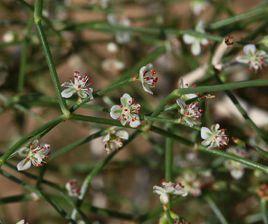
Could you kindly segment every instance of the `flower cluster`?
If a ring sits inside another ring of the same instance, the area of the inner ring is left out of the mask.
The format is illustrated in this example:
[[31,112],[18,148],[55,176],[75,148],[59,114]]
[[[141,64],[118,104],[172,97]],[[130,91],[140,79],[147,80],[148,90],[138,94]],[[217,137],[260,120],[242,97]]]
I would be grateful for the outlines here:
[[81,192],[81,188],[78,185],[78,183],[76,179],[71,179],[73,180],[69,180],[65,185],[65,187],[67,191],[69,196],[77,198],[79,197]]
[[109,153],[110,153],[122,147],[123,145],[123,141],[128,140],[129,136],[128,132],[124,130],[120,129],[116,127],[112,127],[108,129],[106,134],[102,139],[104,143],[106,152]]
[[[226,160],[225,162],[225,166],[230,172],[231,176],[235,179],[239,179],[244,176],[245,168],[243,164],[242,166],[242,164],[232,160]],[[241,149],[234,147],[232,147],[227,149],[227,152],[241,157],[245,157],[246,155],[245,151],[244,151]]]
[[38,140],[34,140],[28,147],[24,147],[19,150],[19,154],[22,156],[25,156],[26,158],[20,161],[17,165],[17,169],[20,171],[28,169],[32,166],[31,165],[38,167],[43,166],[46,162],[45,160],[47,159],[50,153],[50,145],[48,144],[39,144],[39,142]]
[[143,89],[150,94],[154,94],[153,93],[151,89],[151,88],[155,88],[156,84],[157,84],[158,80],[157,74],[155,69],[154,69],[152,64],[148,64],[144,66],[139,70],[139,78],[142,84]]
[[206,127],[202,127],[201,130],[201,137],[203,140],[201,144],[209,148],[221,148],[228,145],[229,139],[225,132],[225,129],[220,129],[220,125],[218,124],[213,124],[210,129]]
[[[191,51],[193,55],[200,55],[201,51],[201,45],[206,45],[208,44],[208,40],[202,37],[193,36],[189,34],[184,34],[183,36],[183,40],[186,44],[191,45]],[[196,31],[200,33],[204,33],[204,23],[201,21],[199,21],[195,29]]]
[[200,196],[202,192],[201,189],[201,182],[196,173],[192,172],[186,172],[181,176],[176,179],[184,186],[185,191],[186,191],[190,194],[194,196]]
[[165,205],[166,204],[168,204],[171,195],[180,195],[184,197],[188,194],[184,187],[181,183],[163,182],[162,181],[162,186],[154,186],[153,188],[153,192],[159,195],[161,203]]
[[261,50],[257,50],[255,45],[251,44],[247,44],[249,45],[244,46],[243,51],[244,54],[240,56],[239,56],[235,59],[240,63],[249,65],[250,69],[252,69],[256,71],[260,69],[267,64],[268,59],[268,55],[265,51]]
[[76,71],[74,73],[74,83],[73,81],[65,82],[61,85],[65,88],[61,93],[62,97],[66,98],[70,98],[71,97],[75,94],[77,94],[79,98],[83,99],[88,98],[91,100],[93,99],[93,88],[89,87],[92,85],[92,80],[85,74],[81,74],[80,72]]
[[139,126],[141,122],[140,121],[139,112],[140,114],[140,105],[136,103],[135,103],[134,99],[128,94],[126,93],[120,98],[121,104],[122,105],[116,105],[112,106],[110,112],[110,116],[114,119],[118,119],[121,123],[123,125],[129,124],[131,126],[129,127],[135,128]]

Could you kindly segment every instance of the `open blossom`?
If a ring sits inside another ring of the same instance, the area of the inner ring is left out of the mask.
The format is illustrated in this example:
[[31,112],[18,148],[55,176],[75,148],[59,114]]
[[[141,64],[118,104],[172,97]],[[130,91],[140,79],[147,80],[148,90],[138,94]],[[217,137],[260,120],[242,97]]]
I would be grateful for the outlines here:
[[161,203],[163,204],[167,204],[171,195],[179,195],[183,196],[183,197],[187,195],[187,191],[185,191],[184,187],[181,183],[163,182],[162,181],[162,186],[154,186],[153,188],[153,192],[159,195]]
[[213,124],[210,129],[206,127],[202,127],[201,130],[201,137],[203,140],[201,144],[210,148],[217,148],[222,147],[228,145],[229,139],[227,135],[226,134],[224,129],[220,129],[220,125],[218,124]]
[[202,116],[202,110],[198,102],[194,102],[189,104],[186,104],[184,100],[180,99],[176,99],[178,100],[176,101],[179,106],[180,107],[179,112],[181,115],[180,121],[190,126],[191,127],[195,125],[199,124],[201,116]]
[[26,158],[20,161],[17,165],[17,169],[20,171],[28,169],[32,166],[31,165],[38,167],[42,166],[47,162],[45,161],[48,157],[50,152],[50,145],[48,144],[44,144],[40,145],[38,140],[34,140],[29,146],[30,147],[24,147],[20,149],[19,153],[20,155],[24,155],[27,157]]
[[140,105],[136,103],[135,103],[134,99],[128,94],[126,93],[120,98],[121,104],[121,105],[113,105],[110,111],[110,116],[114,119],[118,119],[121,123],[123,125],[129,124],[131,128],[132,127],[135,128],[139,126],[140,124],[140,118],[138,114],[139,114],[140,110]]
[[178,180],[184,187],[185,191],[186,191],[190,194],[196,197],[196,196],[200,196],[202,192],[202,183],[200,179],[196,173],[188,171],[189,172],[186,172],[181,176],[177,178],[177,182]]
[[251,44],[247,44],[249,45],[244,46],[243,51],[244,54],[242,56],[238,56],[236,59],[239,63],[248,64],[250,68],[256,71],[260,69],[267,64],[268,56],[266,52],[262,50],[257,50],[255,45]]
[[129,136],[128,132],[124,130],[120,129],[116,127],[111,127],[113,128],[109,128],[106,135],[102,139],[105,145],[105,149],[107,153],[109,153],[118,149],[122,147],[123,146],[123,142],[124,140],[128,140]]
[[140,68],[139,73],[139,78],[142,84],[143,89],[147,92],[151,94],[153,94],[153,92],[151,90],[153,87],[154,89],[158,81],[158,79],[157,74],[155,69],[154,69],[152,64],[148,64]]
[[[191,51],[193,55],[199,55],[201,52],[201,45],[206,45],[208,44],[208,40],[202,37],[193,36],[189,34],[184,34],[183,37],[184,42],[187,44],[191,45]],[[200,33],[204,33],[204,25],[202,21],[199,21],[195,29],[196,31]]]
[[[226,160],[224,164],[225,164],[225,166],[230,172],[231,176],[235,179],[241,179],[239,178],[243,177],[245,170],[245,166],[240,163],[237,162],[232,160]],[[229,153],[234,154],[241,157],[245,157],[245,151],[242,150],[238,148],[232,147],[233,148],[228,148],[227,151]]]
[[[117,16],[113,14],[109,14],[107,17],[108,23],[112,25],[117,25],[126,27],[130,26],[130,20],[128,18],[124,17],[117,17]],[[119,31],[115,33],[115,38],[117,42],[117,43],[122,44],[128,43],[130,41],[131,37],[131,33],[127,31]]]
[[76,179],[71,179],[73,180],[69,180],[65,185],[65,187],[67,191],[69,196],[78,198],[80,195],[81,189],[78,185],[78,183]]
[[89,78],[86,74],[81,74],[80,72],[76,71],[74,73],[74,83],[73,81],[65,82],[61,85],[65,88],[61,93],[62,97],[66,98],[70,98],[71,97],[75,94],[77,94],[80,98],[84,99],[85,98],[93,99],[93,94],[92,96],[93,90],[93,88],[89,87],[93,84],[92,83]]

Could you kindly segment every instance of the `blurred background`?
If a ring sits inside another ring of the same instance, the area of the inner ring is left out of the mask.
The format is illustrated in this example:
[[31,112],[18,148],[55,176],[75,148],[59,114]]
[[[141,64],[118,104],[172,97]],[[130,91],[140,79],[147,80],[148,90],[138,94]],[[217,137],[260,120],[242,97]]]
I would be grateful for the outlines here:
[[[141,104],[144,112],[148,112],[157,106],[159,100],[178,87],[178,79],[183,76],[186,83],[195,83],[216,84],[215,80],[211,79],[201,82],[205,74],[206,66],[217,43],[210,40],[208,45],[202,48],[202,54],[196,57],[192,56],[188,45],[184,44],[181,36],[166,34],[163,30],[168,29],[183,30],[194,29],[197,23],[203,19],[207,32],[223,37],[231,34],[236,41],[245,38],[251,34],[250,41],[256,43],[267,34],[267,13],[255,16],[249,15],[248,19],[224,27],[211,26],[214,22],[254,9],[261,4],[267,8],[267,1],[235,0],[188,1],[184,0],[48,0],[44,2],[44,15],[52,22],[53,29],[45,23],[45,29],[61,83],[72,79],[74,70],[86,73],[94,80],[94,90],[99,90],[107,86],[123,74],[128,73],[138,74],[138,68],[149,62],[153,63],[159,74],[159,83],[153,97],[145,93],[140,86],[135,84],[123,87],[79,109],[79,113],[100,117],[110,117],[101,107],[108,108],[114,103],[118,104],[120,96],[127,91]],[[32,22],[34,1],[26,0],[0,0],[0,152],[3,152],[23,136],[60,114],[45,58]],[[161,208],[158,196],[152,193],[153,186],[159,184],[164,177],[164,139],[157,135],[144,135],[139,136],[123,150],[119,152],[109,165],[93,180],[83,210],[94,223],[158,223],[161,212]],[[222,159],[199,153],[182,145],[174,144],[174,173],[176,178],[189,178],[201,192],[175,201],[173,209],[192,223],[220,223],[213,212],[211,200],[216,203],[230,223],[263,223],[259,197],[256,192],[260,184],[267,182],[267,178],[260,172],[246,169],[243,177],[239,180],[232,178]],[[20,196],[22,201],[6,203],[0,202],[0,223],[15,223],[21,219],[25,219],[30,223],[66,223],[46,201],[34,197],[20,186],[0,175],[0,199],[11,196]],[[62,189],[69,179],[77,179],[80,184],[96,163],[107,156],[100,137],[67,153],[48,163],[44,178],[58,184]],[[215,98],[209,101],[206,106],[206,124],[219,123],[228,130],[229,134],[242,141],[255,140],[255,134],[247,125],[232,103],[224,93],[217,93]],[[52,153],[63,147],[100,129],[102,126],[89,123],[66,121],[55,128],[42,138],[41,142],[52,144]],[[268,118],[267,113],[268,105],[267,88],[249,88],[235,91],[242,104],[258,126],[267,128]],[[257,74],[245,67],[236,65],[225,71],[227,81],[236,81],[252,79],[267,78],[267,67]],[[136,221],[129,218],[113,217],[97,211],[93,208],[106,208],[115,211],[138,216],[149,213],[151,217],[143,221]],[[114,23],[127,26],[155,28],[160,31],[152,35],[150,31],[133,32],[108,29],[107,25]],[[25,87],[23,92],[18,95],[18,77],[21,67],[21,54],[24,43],[26,47]],[[35,181],[9,167],[4,167],[7,171],[32,185]],[[186,137],[198,139],[198,132],[193,132],[183,126],[177,131]],[[247,156],[253,160],[268,164],[264,159],[258,156],[254,150],[249,150]],[[61,203],[61,199],[55,190],[44,185],[45,190]],[[243,48],[236,48],[227,56],[234,59]],[[29,173],[39,175],[39,168],[30,168]],[[9,162],[15,165],[19,158],[15,157]],[[200,72],[191,73],[198,68]],[[70,106],[75,101],[69,101]],[[194,5],[200,2],[200,6]]]

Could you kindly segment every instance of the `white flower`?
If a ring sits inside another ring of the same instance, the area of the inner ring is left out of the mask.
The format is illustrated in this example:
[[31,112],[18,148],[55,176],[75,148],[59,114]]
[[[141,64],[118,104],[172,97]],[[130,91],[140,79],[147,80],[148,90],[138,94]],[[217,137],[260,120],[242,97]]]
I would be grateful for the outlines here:
[[15,33],[12,31],[8,31],[5,33],[4,34],[2,38],[3,42],[8,43],[10,43],[14,41],[16,37]]
[[209,148],[215,148],[222,147],[228,145],[229,139],[227,135],[226,134],[224,129],[219,129],[220,127],[219,123],[214,125],[212,125],[210,129],[206,127],[202,127],[201,130],[201,137],[203,140],[201,144],[204,146],[206,146]]
[[28,224],[28,222],[24,219],[21,220],[15,223],[18,224]]
[[125,66],[124,62],[120,61],[117,59],[111,58],[107,58],[109,59],[105,59],[102,63],[102,69],[109,72],[115,71],[114,72],[120,71],[125,68]]
[[160,200],[162,204],[167,204],[171,195],[180,195],[184,197],[188,194],[185,190],[183,185],[181,183],[163,182],[162,183],[162,187],[158,186],[154,186],[152,191],[160,196]]
[[123,142],[124,140],[128,140],[129,136],[128,132],[124,130],[120,129],[116,127],[111,127],[113,128],[109,128],[106,135],[102,139],[105,145],[105,149],[107,153],[109,153],[118,149],[122,147],[123,146]]
[[[181,99],[186,101],[191,99],[199,97],[196,95],[198,94],[185,94],[181,96]],[[178,82],[179,89],[182,88],[187,88],[189,87],[188,84],[184,84],[184,82],[182,78],[180,78]]]
[[117,53],[118,52],[118,48],[117,44],[113,42],[109,42],[107,45],[107,51],[111,53]]
[[[124,17],[119,18],[117,17],[113,14],[109,14],[107,17],[108,23],[115,26],[117,25],[121,26],[126,27],[130,26],[130,20],[128,18]],[[131,36],[130,32],[126,31],[119,31],[115,33],[115,37],[116,41],[120,44],[124,44],[129,42],[131,38]]]
[[49,155],[50,151],[50,145],[48,144],[39,144],[38,140],[34,140],[29,146],[30,147],[23,147],[20,151],[19,153],[22,155],[23,153],[26,157],[26,158],[20,161],[17,165],[18,172],[19,171],[20,171],[28,169],[32,166],[31,165],[38,167],[42,166],[47,162],[45,161]]
[[186,191],[190,194],[196,197],[196,196],[200,196],[202,192],[201,188],[202,186],[202,184],[197,174],[193,172],[187,171],[181,176],[177,178],[177,182],[178,180],[184,187],[185,191]]
[[180,119],[181,121],[185,123],[191,127],[192,127],[195,125],[199,124],[201,116],[202,116],[202,109],[200,109],[200,106],[198,102],[194,102],[187,105],[182,99],[177,99],[177,101],[176,101],[180,108],[179,112],[182,116]]
[[147,92],[151,94],[153,94],[153,91],[152,93],[151,88],[155,88],[156,84],[158,80],[157,74],[152,64],[148,64],[140,68],[139,73],[139,78],[142,84],[143,89]]
[[[242,164],[232,160],[226,160],[224,164],[225,164],[225,166],[230,172],[231,176],[235,179],[239,179],[244,175],[245,169],[244,165],[242,165]],[[246,155],[245,151],[242,150],[238,148],[232,147],[227,149],[227,152],[241,157],[245,157]]]
[[75,94],[77,94],[79,97],[80,98],[84,99],[85,98],[93,99],[93,94],[92,96],[93,90],[90,86],[93,83],[85,73],[84,75],[77,71],[75,71],[74,74],[74,82],[70,81],[69,82],[65,82],[61,85],[66,88],[61,92],[62,97],[66,98],[70,98],[71,97]]
[[239,63],[248,64],[250,68],[255,70],[256,71],[260,69],[267,64],[267,62],[268,56],[266,52],[262,50],[257,50],[255,45],[251,44],[245,45],[243,49],[244,55],[240,56],[239,55],[236,59]]
[[137,128],[140,124],[140,119],[138,113],[139,115],[140,109],[140,105],[135,103],[134,100],[129,94],[125,93],[120,99],[121,103],[121,105],[113,105],[110,111],[110,116],[114,119],[119,119],[122,125],[130,124],[130,127]]
[[65,185],[65,187],[67,191],[69,196],[78,198],[80,195],[81,189],[78,185],[78,183],[76,179],[71,179],[73,180],[69,180]]
[[193,11],[194,15],[198,15],[203,11],[204,11],[207,6],[208,6],[208,2],[205,0],[193,0],[191,3],[191,10]]
[[[201,45],[206,45],[208,44],[208,40],[202,37],[193,36],[189,34],[184,34],[183,37],[184,42],[187,44],[191,45],[191,51],[193,55],[199,55],[201,52]],[[204,33],[204,25],[202,21],[199,21],[195,29],[196,31],[200,33]]]

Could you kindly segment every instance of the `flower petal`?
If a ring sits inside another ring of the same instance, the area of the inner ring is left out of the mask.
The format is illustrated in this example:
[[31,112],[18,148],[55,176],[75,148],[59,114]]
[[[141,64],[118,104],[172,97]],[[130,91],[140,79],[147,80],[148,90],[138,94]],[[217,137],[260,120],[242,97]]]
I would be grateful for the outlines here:
[[187,44],[193,44],[195,42],[196,38],[190,35],[186,34],[184,35],[183,36],[183,41]]
[[22,171],[30,168],[31,166],[31,161],[28,159],[26,158],[22,160],[17,164],[17,169],[18,171]]
[[71,88],[67,88],[61,92],[61,96],[64,98],[70,98],[76,91],[74,88],[70,87]]
[[201,130],[201,138],[204,139],[205,139],[209,138],[212,133],[211,133],[210,129],[206,127],[202,127]]
[[125,93],[120,99],[121,104],[125,107],[129,106],[132,102],[132,98],[129,94]]
[[194,42],[191,47],[191,51],[193,55],[199,55],[201,52],[201,47],[199,42]]
[[249,45],[244,46],[243,51],[246,55],[253,53],[253,55],[256,51],[256,49],[255,45],[251,44],[247,44]]
[[114,105],[113,107],[112,105],[110,112],[110,116],[114,119],[118,119],[121,115],[122,110],[120,106],[118,105]]
[[122,139],[127,140],[129,137],[129,135],[127,131],[123,130],[119,130],[116,132],[116,136],[117,136]]
[[134,128],[138,127],[141,123],[140,124],[140,119],[138,115],[133,115],[132,118],[129,123],[130,127]]

